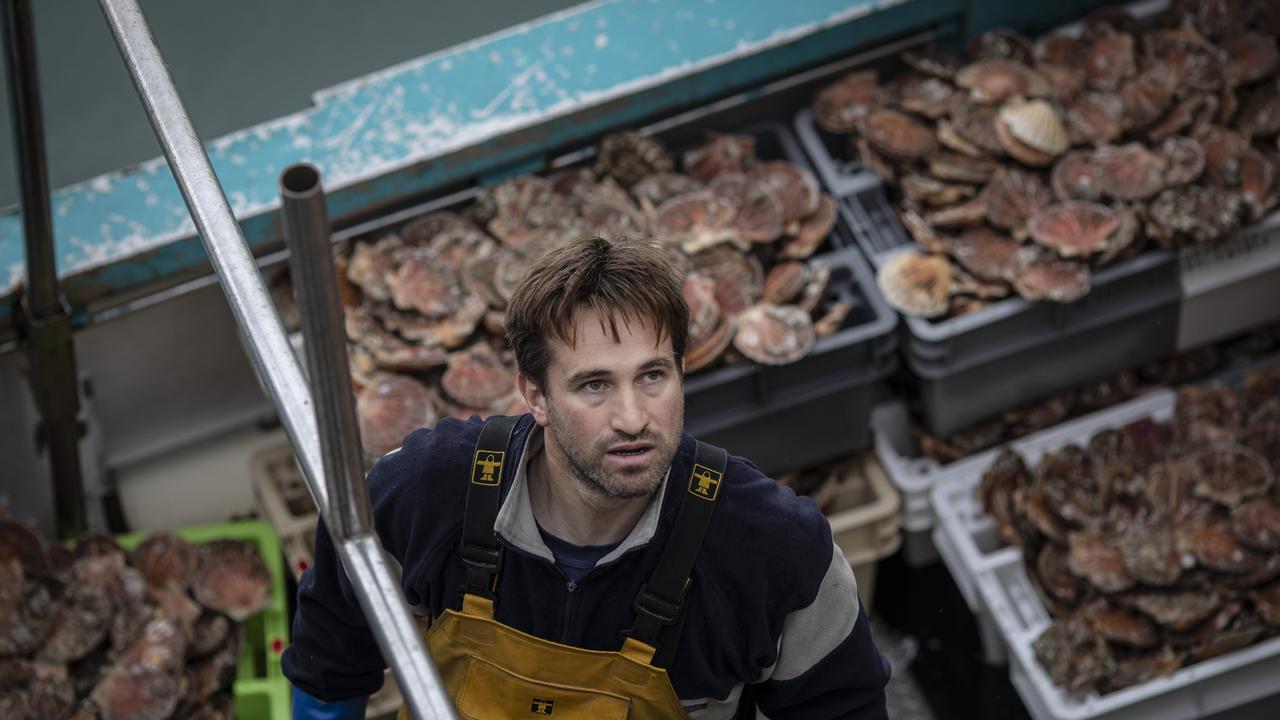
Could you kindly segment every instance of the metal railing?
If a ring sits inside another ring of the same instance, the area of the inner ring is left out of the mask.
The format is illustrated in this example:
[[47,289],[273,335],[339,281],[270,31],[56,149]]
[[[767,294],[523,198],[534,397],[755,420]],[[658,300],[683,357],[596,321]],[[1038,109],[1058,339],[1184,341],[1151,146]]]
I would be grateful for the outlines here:
[[361,469],[345,350],[338,313],[336,286],[326,293],[324,283],[335,284],[328,225],[318,172],[308,166],[292,167],[281,180],[286,222],[296,266],[304,276],[297,278],[312,382],[310,390],[253,258],[136,0],[99,0],[102,9],[225,294],[257,374],[278,411],[308,485],[333,539],[383,657],[389,662],[412,714],[421,720],[456,717],[453,707],[425,650],[397,579],[372,527]]

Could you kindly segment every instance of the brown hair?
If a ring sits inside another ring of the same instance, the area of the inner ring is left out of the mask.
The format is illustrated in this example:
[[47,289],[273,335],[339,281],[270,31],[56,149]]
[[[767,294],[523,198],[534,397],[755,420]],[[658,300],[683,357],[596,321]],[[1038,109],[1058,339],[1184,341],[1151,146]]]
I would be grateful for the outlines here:
[[547,253],[535,263],[514,292],[505,315],[506,334],[515,354],[519,370],[545,390],[546,372],[551,359],[548,338],[553,336],[572,347],[576,343],[574,322],[578,310],[591,310],[606,319],[614,339],[619,339],[617,320],[648,322],[656,330],[658,341],[670,336],[678,368],[686,348],[689,311],[682,292],[682,279],[664,250],[651,243],[634,240],[612,241],[597,237],[584,237]]

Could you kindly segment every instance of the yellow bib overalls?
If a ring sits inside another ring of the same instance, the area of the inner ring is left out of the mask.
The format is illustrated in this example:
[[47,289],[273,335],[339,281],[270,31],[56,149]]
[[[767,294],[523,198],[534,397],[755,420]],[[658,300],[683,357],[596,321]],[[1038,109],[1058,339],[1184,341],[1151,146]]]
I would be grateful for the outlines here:
[[[677,519],[654,574],[636,597],[637,620],[618,651],[586,650],[541,639],[505,625],[494,619],[494,595],[501,553],[494,530],[507,447],[518,417],[497,417],[487,421],[475,450],[463,526],[463,562],[468,572],[461,610],[445,609],[426,633],[427,646],[461,718],[484,720],[549,717],[559,720],[652,720],[687,717],[665,670],[652,664],[660,636],[678,620],[692,567],[722,480],[727,456],[724,450],[699,442],[687,494],[683,495]],[[410,720],[408,708],[401,708],[399,720]],[[667,633],[660,640],[673,644],[676,638]]]

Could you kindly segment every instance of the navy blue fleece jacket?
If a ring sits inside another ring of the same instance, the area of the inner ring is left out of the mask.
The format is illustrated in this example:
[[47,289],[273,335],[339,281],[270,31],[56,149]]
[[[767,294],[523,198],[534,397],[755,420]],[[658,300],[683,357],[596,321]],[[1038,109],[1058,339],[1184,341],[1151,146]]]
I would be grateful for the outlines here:
[[[752,703],[771,719],[886,718],[884,691],[890,669],[873,644],[866,614],[860,611],[853,574],[832,541],[829,525],[813,503],[761,474],[748,460],[731,455],[708,531],[694,567],[680,638],[668,670],[674,688],[692,718],[752,717]],[[695,441],[684,435],[665,485],[629,537],[576,584],[568,581],[537,534],[528,506],[523,470],[526,441],[535,453],[542,439],[530,416],[524,416],[515,430],[508,458],[519,458],[520,471],[504,473],[502,511],[496,524],[504,556],[497,589],[496,619],[510,626],[550,640],[594,650],[616,650],[634,619],[632,601],[657,564],[690,474]],[[459,555],[462,518],[472,453],[483,423],[474,418],[469,422],[444,419],[432,430],[419,430],[373,468],[368,478],[375,521],[381,541],[402,566],[402,587],[409,601],[431,617],[460,604],[463,570]],[[384,663],[322,522],[317,533],[314,563],[300,582],[292,645],[284,652],[284,672],[299,690],[327,702],[367,696],[380,687]]]

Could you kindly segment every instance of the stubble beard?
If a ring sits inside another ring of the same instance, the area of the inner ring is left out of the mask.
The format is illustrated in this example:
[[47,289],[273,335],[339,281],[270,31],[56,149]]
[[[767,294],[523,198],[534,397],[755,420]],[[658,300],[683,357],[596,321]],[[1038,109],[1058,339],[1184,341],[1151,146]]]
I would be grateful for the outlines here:
[[[604,461],[605,449],[586,447],[575,441],[558,420],[556,412],[549,405],[547,429],[562,451],[576,480],[591,491],[611,499],[624,500],[650,496],[659,488],[667,473],[679,443],[672,439],[664,439],[653,433],[646,433],[636,437],[618,437],[608,443],[641,441],[653,444],[655,461],[648,467],[636,473],[611,473],[605,468]],[[681,430],[677,429],[676,438],[680,435]]]

